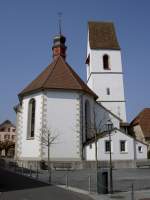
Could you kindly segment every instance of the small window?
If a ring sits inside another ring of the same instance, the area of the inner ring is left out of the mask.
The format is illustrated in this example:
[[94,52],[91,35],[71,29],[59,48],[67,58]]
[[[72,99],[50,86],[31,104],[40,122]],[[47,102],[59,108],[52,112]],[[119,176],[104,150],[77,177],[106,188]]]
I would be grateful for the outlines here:
[[7,140],[8,139],[8,135],[6,135],[8,134],[4,135],[4,139]]
[[110,147],[111,149],[110,145],[110,141],[105,141],[105,152],[110,152]]
[[142,146],[138,146],[138,149],[139,153],[142,153]]
[[106,91],[107,95],[110,95],[110,88],[106,88]]
[[89,54],[86,60],[86,64],[88,64],[89,66],[90,60],[90,56]]
[[15,135],[12,135],[12,140],[14,140],[15,139]]
[[10,128],[8,128],[8,132],[10,132]]
[[109,70],[110,69],[109,62],[109,57],[106,53],[104,56],[103,54],[103,67],[105,70]]
[[127,151],[126,146],[126,141],[122,140],[121,142],[120,140],[120,152],[126,152]]
[[91,145],[90,143],[89,148],[92,149],[92,144]]

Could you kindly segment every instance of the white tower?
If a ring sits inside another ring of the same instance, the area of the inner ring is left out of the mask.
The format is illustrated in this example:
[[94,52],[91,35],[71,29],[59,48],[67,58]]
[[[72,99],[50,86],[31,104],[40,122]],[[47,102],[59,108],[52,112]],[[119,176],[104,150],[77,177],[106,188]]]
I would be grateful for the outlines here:
[[125,99],[124,95],[123,74],[122,69],[121,52],[116,36],[114,27],[113,23],[107,22],[88,22],[88,33],[87,56],[86,62],[87,66],[87,84],[99,97],[97,101],[99,102],[112,112],[122,119],[123,122],[126,122],[126,116]]

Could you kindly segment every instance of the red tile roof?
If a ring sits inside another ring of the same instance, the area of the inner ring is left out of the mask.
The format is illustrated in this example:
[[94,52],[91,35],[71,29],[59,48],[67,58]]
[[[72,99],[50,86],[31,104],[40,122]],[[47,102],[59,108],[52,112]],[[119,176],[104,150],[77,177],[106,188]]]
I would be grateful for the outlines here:
[[95,98],[97,98],[97,96],[81,79],[75,72],[66,62],[60,55],[56,60],[55,60],[34,80],[18,95],[20,99],[21,98],[31,93],[37,92],[43,90],[55,89],[70,90],[76,90],[81,91],[87,93],[91,95]]
[[150,108],[146,108],[142,110],[137,116],[138,117],[135,117],[131,123],[131,126],[140,125],[141,128],[145,137],[150,137]]
[[90,48],[93,49],[107,49],[120,50],[120,47],[118,42],[117,39],[114,26],[112,22],[92,22],[92,21],[88,23],[89,29],[89,38]]

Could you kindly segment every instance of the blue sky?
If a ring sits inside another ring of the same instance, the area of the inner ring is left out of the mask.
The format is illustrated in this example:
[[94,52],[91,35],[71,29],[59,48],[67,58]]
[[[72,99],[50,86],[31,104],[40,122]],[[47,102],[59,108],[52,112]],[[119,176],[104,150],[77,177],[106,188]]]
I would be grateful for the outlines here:
[[150,14],[150,0],[75,0],[31,0],[1,0],[0,3],[0,90],[1,94],[0,99],[0,122],[6,119],[9,119],[15,122],[15,114],[12,107],[18,103],[18,99],[17,94],[32,80],[52,61],[52,56],[51,49],[53,37],[58,31],[58,19],[57,12],[63,12],[63,24],[62,29],[64,34],[67,38],[67,44],[68,48],[67,53],[67,60],[74,69],[84,80],[86,79],[85,72],[86,45],[87,41],[87,23],[89,20],[104,21],[113,21],[115,25],[118,38],[122,51],[122,57],[124,72],[125,91],[128,121],[129,121],[140,111],[145,107],[150,107],[150,91],[149,87],[150,83]]

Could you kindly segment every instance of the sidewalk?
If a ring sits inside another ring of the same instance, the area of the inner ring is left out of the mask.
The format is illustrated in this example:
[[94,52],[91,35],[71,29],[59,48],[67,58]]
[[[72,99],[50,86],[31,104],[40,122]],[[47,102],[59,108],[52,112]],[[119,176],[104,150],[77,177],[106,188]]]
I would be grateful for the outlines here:
[[68,190],[79,193],[89,195],[92,199],[97,200],[111,200],[109,199],[116,200],[120,199],[125,200],[150,200],[150,190],[135,191],[133,195],[132,196],[131,192],[123,192],[111,194],[107,194],[103,195],[103,194],[90,193],[86,191],[71,187],[68,187],[68,188],[64,186],[57,185],[57,186],[62,188]]
[[102,195],[92,194],[89,196],[96,200],[109,200],[111,199],[116,200],[120,199],[125,200],[150,200],[150,190],[143,190],[141,191],[135,191],[134,194],[133,198],[131,192],[125,192],[117,193],[110,195],[112,194]]
[[89,196],[93,199],[96,200],[109,200],[111,199],[116,200],[120,199],[125,200],[150,200],[150,190],[135,191],[133,197],[131,193],[132,192],[123,192],[111,194],[107,194],[103,195],[102,194],[90,193],[86,191],[71,187],[68,187],[68,188],[64,186],[57,185],[57,186],[62,188],[68,190],[79,193],[88,195]]

